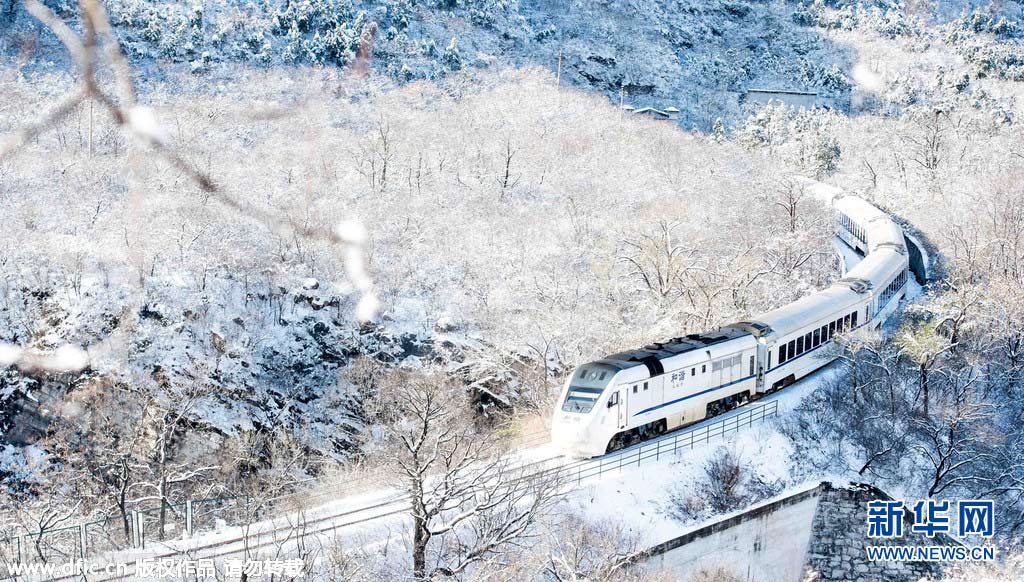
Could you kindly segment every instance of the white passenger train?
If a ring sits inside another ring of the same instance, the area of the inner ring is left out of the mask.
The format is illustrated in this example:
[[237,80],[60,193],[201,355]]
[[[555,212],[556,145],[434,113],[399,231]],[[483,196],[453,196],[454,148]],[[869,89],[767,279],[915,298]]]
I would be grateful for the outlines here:
[[903,298],[908,280],[908,257],[903,232],[884,212],[858,197],[837,195],[832,198],[837,236],[866,257],[829,288],[747,321],[727,325],[715,331],[681,337],[616,354],[579,366],[566,382],[553,417],[552,442],[566,454],[579,457],[593,457],[694,422],[790,384],[828,363],[832,359],[824,349],[835,336],[863,326],[878,327]]

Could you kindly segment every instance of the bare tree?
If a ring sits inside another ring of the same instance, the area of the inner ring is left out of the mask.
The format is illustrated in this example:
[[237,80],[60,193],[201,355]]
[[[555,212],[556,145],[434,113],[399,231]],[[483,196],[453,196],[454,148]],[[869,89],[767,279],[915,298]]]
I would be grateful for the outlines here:
[[980,317],[985,335],[993,350],[1004,362],[1002,383],[1006,395],[1015,399],[1021,386],[1021,379],[1024,372],[1024,297],[1021,297],[1021,287],[1015,282],[998,277],[985,286],[985,298]]
[[253,527],[258,521],[279,512],[286,512],[287,527],[283,536],[276,530],[272,532],[277,553],[283,552],[285,543],[294,543],[300,552],[308,552],[305,536],[307,525],[305,517],[307,506],[305,499],[295,493],[307,472],[308,454],[304,447],[285,431],[272,432],[254,431],[239,434],[230,440],[222,472],[227,491],[238,500],[237,522],[243,533],[242,555],[246,559],[255,558],[254,552],[264,534]]
[[547,479],[530,478],[501,455],[492,436],[475,429],[471,421],[462,388],[435,374],[416,374],[401,372],[387,378],[390,385],[383,391],[387,402],[392,403],[393,424],[390,433],[392,463],[410,497],[412,522],[411,558],[413,578],[423,580],[460,575],[482,561],[505,551],[510,546],[530,535],[537,520],[557,496],[556,484]]
[[768,204],[781,210],[788,228],[788,232],[793,233],[797,232],[800,213],[802,203],[809,195],[806,184],[792,180],[781,180],[774,188],[770,188],[766,194]]
[[936,109],[929,111],[923,111],[916,113],[913,117],[915,125],[913,131],[904,134],[902,138],[910,153],[910,159],[923,169],[933,171],[938,168],[943,159],[945,140],[949,122],[947,114],[942,109]]
[[17,509],[18,520],[25,531],[39,560],[44,563],[48,562],[46,554],[43,548],[43,541],[46,536],[55,530],[67,524],[78,514],[78,510],[81,505],[81,500],[70,503],[58,498],[50,498],[40,500]]
[[947,401],[940,411],[931,416],[926,415],[912,421],[912,428],[918,437],[913,447],[927,462],[931,469],[931,475],[928,486],[928,496],[933,497],[954,486],[973,482],[976,478],[974,471],[982,461],[991,457],[981,436],[981,429],[991,421],[991,406],[980,401],[974,389],[981,376],[967,368],[964,372],[955,372],[948,374]]
[[503,172],[498,181],[501,188],[500,200],[504,200],[507,190],[514,187],[519,183],[520,177],[518,176],[512,177],[512,161],[519,149],[513,147],[511,139],[505,139],[505,147],[503,153]]
[[931,378],[934,369],[944,355],[956,346],[939,332],[938,322],[931,320],[906,323],[899,333],[897,340],[904,354],[915,364],[918,374],[918,382],[922,400],[922,409],[925,416],[929,415],[930,402]]
[[136,400],[132,394],[118,385],[98,379],[81,383],[74,391],[67,394],[50,421],[45,440],[46,448],[62,460],[63,470],[69,481],[76,484],[79,496],[87,502],[80,508],[84,516],[96,512],[114,512],[119,521],[125,544],[130,542],[130,512],[132,508],[131,488],[137,475],[133,468],[144,425],[141,421],[144,404]]
[[806,464],[824,470],[846,465],[859,475],[869,474],[876,477],[885,477],[897,469],[908,448],[910,439],[908,422],[914,407],[912,382],[903,378],[907,368],[901,365],[902,354],[889,343],[865,342],[847,346],[836,354],[840,364],[840,374],[824,380],[818,389],[804,399],[793,416],[784,426],[784,430],[793,440],[799,455],[804,458]]
[[215,465],[205,466],[177,457],[176,452],[177,440],[189,426],[190,419],[204,394],[203,388],[187,387],[176,393],[171,390],[164,391],[162,395],[150,394],[144,412],[143,422],[147,425],[148,441],[142,463],[136,461],[132,468],[140,477],[130,485],[133,496],[132,502],[140,504],[155,500],[159,505],[158,532],[159,539],[164,540],[168,510],[174,511],[173,504],[184,487],[191,487],[208,478],[219,467]]
[[375,121],[373,134],[360,142],[358,152],[355,157],[357,171],[364,176],[371,191],[376,192],[383,192],[387,187],[391,166],[396,155],[395,146],[390,120],[382,117]]
[[622,240],[623,249],[618,258],[629,266],[630,271],[629,275],[639,279],[643,287],[663,299],[677,298],[684,293],[684,277],[693,267],[691,261],[697,253],[696,249],[684,247],[674,231],[679,227],[679,222],[659,220],[653,233],[642,233],[631,239]]
[[590,522],[576,515],[569,515],[557,523],[545,541],[545,549],[542,569],[545,577],[558,582],[581,582],[585,581],[604,582],[631,580],[641,578],[629,567],[636,562],[640,548],[637,536],[626,531],[619,522]]

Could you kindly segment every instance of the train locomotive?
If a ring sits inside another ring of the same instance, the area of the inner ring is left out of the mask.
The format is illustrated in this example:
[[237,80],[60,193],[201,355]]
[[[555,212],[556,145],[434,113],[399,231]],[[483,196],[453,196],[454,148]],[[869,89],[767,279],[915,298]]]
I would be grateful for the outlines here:
[[564,385],[552,421],[552,443],[566,455],[585,458],[598,456],[714,415],[788,385],[829,363],[834,358],[826,348],[835,336],[866,326],[879,327],[906,293],[909,271],[908,253],[902,230],[887,214],[857,196],[832,194],[836,233],[847,245],[864,255],[864,259],[828,288],[756,317],[707,332],[680,337],[615,354],[578,366]]

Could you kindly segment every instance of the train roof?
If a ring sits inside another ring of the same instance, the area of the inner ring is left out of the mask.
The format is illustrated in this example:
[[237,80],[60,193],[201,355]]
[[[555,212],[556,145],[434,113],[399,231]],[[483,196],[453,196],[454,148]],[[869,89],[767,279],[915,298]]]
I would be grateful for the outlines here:
[[851,195],[833,198],[833,205],[836,210],[845,214],[862,227],[866,236],[870,252],[878,248],[888,246],[898,250],[902,249],[905,253],[905,242],[902,230],[886,213],[870,203],[858,197]]
[[854,279],[865,282],[873,289],[877,289],[892,280],[894,276],[906,267],[905,249],[899,249],[888,246],[883,246],[873,250],[859,263],[846,273],[845,279]]
[[751,335],[748,331],[736,328],[725,327],[714,331],[691,334],[661,342],[657,342],[647,345],[640,349],[629,350],[609,355],[596,362],[603,364],[614,366],[621,370],[643,365],[653,357],[660,361],[674,356],[695,350],[705,348],[734,339]]
[[862,296],[842,280],[832,286],[759,316],[756,320],[739,322],[732,325],[738,329],[747,329],[761,337],[773,333],[782,336],[807,327],[823,318],[826,314],[844,310],[857,303]]

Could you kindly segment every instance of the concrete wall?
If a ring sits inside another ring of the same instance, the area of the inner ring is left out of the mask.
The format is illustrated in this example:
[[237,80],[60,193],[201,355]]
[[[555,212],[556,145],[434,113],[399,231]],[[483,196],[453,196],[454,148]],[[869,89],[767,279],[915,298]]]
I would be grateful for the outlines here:
[[818,488],[809,490],[700,529],[650,549],[646,558],[640,564],[643,568],[655,571],[666,569],[676,578],[686,580],[703,569],[713,570],[720,567],[748,582],[800,582],[818,500]]
[[655,572],[667,572],[675,579],[686,580],[703,569],[712,570],[722,567],[728,572],[747,582],[915,582],[926,576],[939,577],[941,572],[940,564],[925,562],[868,562],[864,548],[869,545],[958,545],[954,539],[940,534],[931,539],[910,532],[914,514],[908,510],[904,514],[904,536],[893,540],[873,539],[867,536],[867,503],[872,500],[891,498],[873,486],[860,485],[838,488],[824,481],[817,486],[710,525],[648,549],[636,557],[637,567]]

